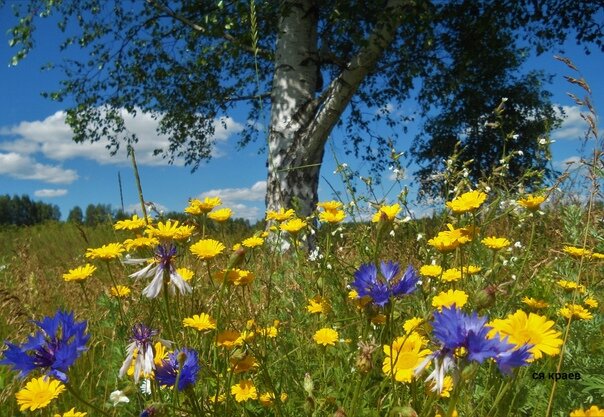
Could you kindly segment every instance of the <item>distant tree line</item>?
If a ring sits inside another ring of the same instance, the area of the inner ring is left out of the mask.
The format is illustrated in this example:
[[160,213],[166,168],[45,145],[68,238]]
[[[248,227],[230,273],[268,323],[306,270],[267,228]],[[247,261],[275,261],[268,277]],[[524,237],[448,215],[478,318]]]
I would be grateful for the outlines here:
[[8,225],[27,226],[47,221],[60,221],[61,215],[58,206],[37,201],[33,201],[26,195],[18,196],[16,195],[12,196],[6,195],[0,195],[0,225]]

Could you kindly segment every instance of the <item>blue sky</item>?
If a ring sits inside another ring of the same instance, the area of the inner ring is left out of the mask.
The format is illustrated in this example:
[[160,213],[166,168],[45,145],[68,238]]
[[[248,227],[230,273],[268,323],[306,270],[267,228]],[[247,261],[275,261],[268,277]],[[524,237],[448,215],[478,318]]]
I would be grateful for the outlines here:
[[[7,66],[15,50],[8,47],[9,36],[5,33],[15,20],[5,6],[0,11],[0,26],[4,38],[0,42],[0,194],[27,194],[38,200],[58,205],[64,218],[75,205],[85,208],[90,203],[111,204],[114,209],[121,206],[117,176],[121,173],[125,208],[130,211],[137,207],[138,196],[130,164],[123,151],[112,158],[102,144],[77,144],[72,142],[70,129],[65,123],[64,104],[53,102],[42,97],[40,92],[55,90],[62,75],[58,72],[42,72],[39,67],[50,61],[60,62],[58,46],[63,36],[48,25],[40,24],[36,47],[29,56],[15,67]],[[215,157],[193,173],[179,162],[174,165],[151,155],[153,149],[167,142],[155,133],[155,122],[149,117],[127,118],[127,128],[148,138],[140,143],[136,150],[145,199],[167,210],[183,210],[189,198],[217,195],[239,216],[253,221],[263,216],[266,183],[265,154],[258,154],[259,144],[252,145],[240,151],[236,150],[237,133],[246,122],[244,113],[228,114],[226,130],[217,123]],[[526,67],[543,69],[555,75],[554,83],[547,88],[553,93],[553,102],[565,107],[567,119],[561,129],[553,133],[552,138],[556,141],[552,146],[554,162],[558,167],[578,158],[585,129],[579,110],[566,95],[567,90],[582,95],[581,91],[564,80],[562,75],[574,75],[561,63],[553,59],[554,51],[529,59]],[[563,46],[564,55],[573,60],[591,86],[595,110],[604,111],[604,54],[592,48],[592,55],[586,56],[581,48],[569,42]],[[330,150],[333,144],[339,162],[346,162],[352,169],[363,168],[364,164],[343,154],[344,132],[335,130],[332,134],[323,164],[320,199],[332,199],[330,184],[341,190],[341,180],[334,174],[335,164]],[[397,149],[407,151],[416,129],[411,125],[410,134],[398,141]],[[415,110],[414,102],[409,102],[402,108],[392,110],[407,116]],[[384,189],[389,188],[391,172],[384,171]],[[412,177],[402,182],[412,188]],[[381,133],[388,137],[390,131],[385,127]]]

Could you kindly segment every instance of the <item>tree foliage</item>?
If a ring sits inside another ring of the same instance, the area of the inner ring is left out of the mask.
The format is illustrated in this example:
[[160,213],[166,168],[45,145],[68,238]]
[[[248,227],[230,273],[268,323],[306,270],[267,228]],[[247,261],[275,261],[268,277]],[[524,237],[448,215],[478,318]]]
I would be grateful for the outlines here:
[[0,196],[0,225],[5,225],[28,226],[49,221],[59,221],[61,216],[58,206],[37,201],[33,201],[26,195],[19,196],[15,195],[11,197],[8,194]]

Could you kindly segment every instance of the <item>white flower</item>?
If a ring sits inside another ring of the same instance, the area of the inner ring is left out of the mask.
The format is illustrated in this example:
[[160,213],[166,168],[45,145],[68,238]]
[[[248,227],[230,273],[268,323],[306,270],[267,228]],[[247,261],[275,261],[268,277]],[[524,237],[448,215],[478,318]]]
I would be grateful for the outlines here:
[[518,241],[514,243],[514,247],[517,248],[522,248],[523,246],[520,241]]
[[112,404],[114,407],[121,403],[129,403],[130,401],[128,397],[122,392],[124,391],[117,390],[112,392],[109,396],[109,400]]
[[395,231],[393,230],[392,229],[389,233],[389,234],[391,237],[395,237]]
[[401,220],[402,223],[407,223],[412,220],[411,216],[407,215],[404,219]]
[[543,138],[540,138],[539,140],[539,144],[542,145],[546,145],[548,143],[547,139]]
[[425,236],[421,233],[418,233],[417,236],[416,240],[419,241],[423,239],[424,237]]
[[519,156],[523,156],[524,154],[522,150],[518,150],[520,151],[517,151],[517,155]]
[[147,395],[151,395],[152,391],[151,390],[151,380],[149,379],[144,379],[140,386],[140,389],[142,393]]

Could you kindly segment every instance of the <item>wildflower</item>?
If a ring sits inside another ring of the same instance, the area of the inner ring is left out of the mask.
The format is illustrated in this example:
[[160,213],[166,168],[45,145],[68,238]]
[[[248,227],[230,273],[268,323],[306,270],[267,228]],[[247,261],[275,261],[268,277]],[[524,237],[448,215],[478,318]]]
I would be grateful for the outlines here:
[[316,207],[322,208],[327,212],[335,212],[340,210],[343,206],[342,202],[332,200],[332,201],[323,202],[319,202]]
[[331,307],[328,301],[323,297],[318,295],[308,300],[309,303],[306,308],[309,313],[316,314],[327,314],[331,311]]
[[96,271],[96,267],[88,263],[84,266],[75,268],[76,269],[70,269],[68,273],[63,274],[64,281],[82,281],[88,278]]
[[381,206],[377,212],[373,215],[372,220],[373,223],[377,223],[381,221],[393,221],[398,214],[401,210],[400,204],[394,204],[392,205],[385,205]]
[[139,218],[137,214],[134,214],[131,219],[127,219],[119,221],[114,224],[114,230],[134,230],[141,229],[147,226],[145,219]]
[[542,300],[538,300],[531,297],[529,297],[525,296],[521,301],[525,304],[534,309],[541,309],[546,308],[550,305],[548,303]]
[[[442,390],[439,395],[442,398],[450,398],[450,394],[453,388],[453,379],[450,375],[446,375],[443,380],[443,383]],[[435,392],[437,391],[437,387],[435,383],[435,380],[431,385],[431,391]]]
[[474,265],[469,265],[466,267],[462,267],[463,274],[465,275],[469,275],[469,276],[477,274],[481,272],[482,268],[478,266]]
[[155,376],[159,384],[164,386],[175,387],[178,391],[182,391],[186,388],[195,384],[197,379],[200,368],[197,351],[186,348],[178,349],[168,355],[168,358],[162,361],[161,365],[156,367]]
[[602,253],[594,252],[591,254],[591,258],[596,260],[600,260],[604,259],[604,254]]
[[545,201],[546,197],[544,196],[534,196],[529,194],[529,195],[524,198],[517,201],[518,204],[523,207],[531,211],[534,211],[539,209],[541,204]]
[[511,245],[511,242],[507,239],[503,237],[497,237],[491,236],[493,237],[487,237],[481,240],[482,243],[489,248],[495,251],[503,249]]
[[296,234],[301,230],[307,226],[306,222],[298,218],[293,218],[295,219],[288,220],[281,223],[280,228],[281,230],[295,235]]
[[232,210],[229,208],[223,208],[211,212],[208,214],[208,218],[218,222],[224,222],[228,220],[232,215]]
[[110,294],[115,297],[120,298],[124,298],[130,295],[131,294],[131,290],[129,287],[121,285],[117,285],[110,288]]
[[243,343],[240,332],[233,330],[227,330],[218,334],[217,337],[216,342],[218,346],[228,348],[226,349],[231,349],[238,346],[241,346]]
[[43,408],[49,405],[51,401],[58,397],[65,389],[65,387],[60,381],[42,376],[42,377],[32,379],[27,383],[25,387],[16,393],[17,402],[20,407],[20,411],[24,411],[28,409],[32,411]]
[[86,254],[85,253],[86,258],[93,259],[111,260],[119,257],[121,253],[125,251],[124,246],[120,243],[110,243],[99,248],[88,248]]
[[462,273],[461,269],[457,268],[451,268],[444,271],[441,276],[440,279],[445,282],[455,282],[461,279],[462,277]]
[[595,298],[591,297],[586,297],[583,302],[586,305],[590,308],[594,309],[598,307],[598,302]]
[[417,329],[424,321],[424,318],[414,317],[410,319],[409,319],[404,322],[403,327],[406,333],[411,333]]
[[483,204],[486,199],[487,195],[484,193],[476,190],[472,190],[474,191],[467,192],[461,195],[450,202],[446,202],[446,206],[450,208],[455,214],[460,214],[476,210]]
[[329,328],[322,328],[313,334],[313,339],[317,344],[325,346],[329,345],[334,346],[336,341],[337,341],[339,336],[337,331],[333,329]]
[[585,293],[586,289],[586,287],[573,281],[564,280],[560,280],[556,282],[558,283],[557,284],[564,289],[571,292],[576,290],[580,292],[581,293]]
[[203,201],[197,199],[193,199],[189,201],[189,206],[184,209],[186,213],[194,215],[198,215],[204,213],[208,213],[216,207],[222,204],[221,198],[217,197],[205,197]]
[[[261,405],[265,407],[271,406],[274,402],[276,398],[275,393],[273,392],[266,392],[262,394],[261,394],[258,399]],[[286,401],[288,397],[289,396],[285,393],[281,393],[279,397],[279,398],[282,403]]]
[[250,355],[245,355],[242,357],[236,355],[231,357],[229,361],[230,361],[232,367],[232,371],[236,374],[246,372],[258,366],[257,362],[254,356]]
[[5,341],[8,349],[4,351],[4,359],[0,360],[0,364],[9,365],[15,370],[20,371],[19,376],[24,377],[37,368],[41,368],[46,374],[63,382],[68,380],[66,373],[75,360],[87,349],[86,344],[90,336],[86,333],[87,321],[76,322],[73,314],[58,310],[54,317],[46,317],[41,321],[33,321],[41,329],[28,337],[28,341],[21,347]]
[[69,411],[62,414],[55,414],[54,417],[83,417],[87,416],[87,413],[85,412],[79,412],[75,411],[75,407],[70,410]]
[[152,344],[152,338],[158,335],[158,331],[150,328],[141,323],[139,323],[133,326],[132,333],[131,342],[127,347],[127,356],[119,372],[119,376],[123,377],[134,361],[134,378],[136,384],[141,374],[148,375],[153,371],[155,366],[154,359],[154,354]]
[[338,211],[324,211],[320,213],[319,214],[319,221],[325,223],[336,224],[341,222],[345,219],[346,215],[344,211],[340,210],[336,210]]
[[160,241],[183,240],[191,236],[195,227],[186,225],[179,226],[179,221],[168,220],[165,222],[160,222],[155,226],[148,226],[145,232],[149,237],[154,237],[160,239]]
[[235,398],[236,402],[244,402],[251,399],[257,399],[257,391],[252,381],[248,379],[249,380],[241,380],[238,384],[231,386],[231,393]]
[[432,306],[437,308],[440,312],[445,307],[450,307],[455,306],[459,308],[463,307],[467,303],[468,299],[468,295],[464,291],[458,290],[449,290],[446,292],[442,292],[433,297],[432,302]]
[[123,391],[117,390],[110,393],[109,400],[115,408],[118,404],[123,403],[128,403],[130,402],[129,398],[125,395]]
[[278,320],[274,320],[273,324],[274,325],[263,328],[261,328],[257,330],[260,335],[271,338],[275,338],[277,336],[278,332],[278,327],[280,323],[280,321]]
[[207,314],[202,312],[201,314],[190,317],[183,319],[183,325],[186,327],[190,327],[195,329],[201,331],[211,330],[216,328],[216,321]]
[[442,273],[443,271],[441,266],[437,265],[423,265],[419,270],[420,275],[421,275],[425,277],[439,277]]
[[472,228],[463,228],[455,229],[451,224],[447,224],[448,230],[439,232],[434,238],[428,240],[428,244],[432,246],[439,251],[445,253],[450,252],[456,249],[460,246],[471,241],[473,232]]
[[593,405],[587,410],[583,410],[583,408],[578,409],[573,411],[570,413],[570,417],[600,417],[604,415],[604,408],[600,409],[597,405]]
[[189,285],[178,273],[172,261],[176,254],[176,246],[173,244],[168,245],[164,244],[157,247],[155,253],[155,260],[139,271],[128,276],[135,279],[146,278],[153,278],[149,285],[143,289],[143,294],[149,298],[155,298],[159,293],[164,283],[164,278],[169,279],[170,287],[173,293],[176,286],[182,294],[188,293],[192,291]]
[[285,209],[281,208],[280,209],[276,211],[270,210],[267,211],[266,219],[267,221],[274,220],[280,222],[291,219],[295,216],[295,213],[293,209],[283,210]]
[[228,276],[229,280],[236,286],[242,286],[246,285],[250,283],[255,279],[255,275],[250,271],[248,270],[234,269]]
[[383,350],[386,356],[383,361],[382,370],[387,375],[394,375],[396,381],[401,382],[411,382],[414,376],[415,369],[424,361],[425,357],[432,353],[429,349],[424,349],[425,345],[425,340],[418,334],[413,332],[408,335],[395,339],[392,346],[384,345]]
[[592,319],[593,317],[592,313],[590,312],[582,306],[577,304],[568,304],[559,310],[559,314],[566,319],[575,318],[586,320]]
[[489,324],[493,329],[489,335],[491,336],[496,332],[503,336],[507,336],[510,343],[520,346],[527,344],[532,345],[530,352],[532,355],[532,359],[540,359],[544,354],[552,356],[559,354],[562,343],[561,333],[552,329],[555,323],[545,317],[532,313],[528,314],[521,310],[517,310],[515,313],[511,314],[505,319],[495,319]]
[[587,258],[591,257],[592,253],[592,252],[586,249],[578,247],[567,245],[563,247],[563,252],[575,258],[587,257]]
[[185,267],[181,267],[176,269],[176,273],[181,276],[184,281],[189,282],[193,279],[194,275],[194,272],[190,269]]
[[264,239],[260,237],[254,236],[243,240],[241,243],[244,247],[251,248],[257,247],[262,245],[264,243]]
[[222,243],[216,240],[210,239],[203,239],[190,246],[190,251],[199,258],[203,260],[207,260],[212,259],[224,251],[225,247]]
[[138,237],[134,239],[126,239],[123,244],[128,252],[133,249],[144,248],[151,248],[156,246],[160,244],[159,239],[153,237]]
[[391,261],[387,262],[381,262],[380,267],[381,277],[378,278],[377,267],[373,264],[362,264],[354,274],[355,280],[351,285],[357,292],[357,297],[362,298],[366,296],[370,297],[374,304],[383,307],[389,302],[391,297],[398,297],[410,294],[416,290],[416,285],[419,279],[418,274],[410,264],[400,279],[397,279],[400,269],[399,264]]

